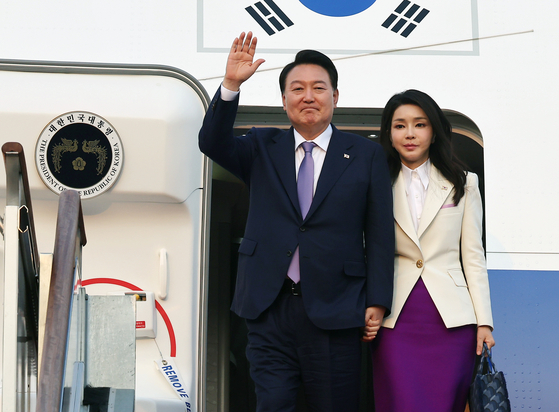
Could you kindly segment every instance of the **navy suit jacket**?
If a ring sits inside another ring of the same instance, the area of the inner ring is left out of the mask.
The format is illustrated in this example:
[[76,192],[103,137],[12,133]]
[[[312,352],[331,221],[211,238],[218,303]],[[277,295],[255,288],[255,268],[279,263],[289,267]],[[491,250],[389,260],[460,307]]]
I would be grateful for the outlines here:
[[384,153],[381,146],[360,136],[339,131],[334,126],[332,135],[310,209],[304,220],[301,214],[296,187],[295,148],[293,128],[286,131],[274,128],[253,128],[244,136],[234,137],[233,128],[239,99],[229,102],[221,100],[219,90],[207,111],[199,136],[199,144],[202,152],[249,185],[250,200],[249,213],[244,236],[239,249],[238,275],[232,309],[238,316],[254,320],[274,302],[285,280],[292,254],[299,244],[302,299],[308,316],[321,329],[341,329],[364,326],[366,306],[380,305],[386,307],[388,316],[392,303],[394,255],[394,232],[391,182]]

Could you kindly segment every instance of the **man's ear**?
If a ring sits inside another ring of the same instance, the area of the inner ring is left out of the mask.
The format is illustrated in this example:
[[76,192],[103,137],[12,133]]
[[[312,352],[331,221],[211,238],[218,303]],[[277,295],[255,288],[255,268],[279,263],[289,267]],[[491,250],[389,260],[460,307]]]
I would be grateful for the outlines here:
[[336,89],[333,94],[334,108],[338,107],[337,106],[338,99],[339,97],[339,93],[338,89]]
[[282,93],[282,98],[283,110],[286,111],[286,98],[284,93]]

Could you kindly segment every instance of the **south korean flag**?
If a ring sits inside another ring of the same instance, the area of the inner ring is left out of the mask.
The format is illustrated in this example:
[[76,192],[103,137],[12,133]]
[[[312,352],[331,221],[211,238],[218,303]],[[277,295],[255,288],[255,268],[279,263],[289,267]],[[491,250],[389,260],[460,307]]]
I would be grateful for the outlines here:
[[204,52],[228,52],[231,41],[239,32],[251,30],[260,40],[259,53],[292,53],[305,48],[317,49],[330,54],[355,54],[405,51],[420,54],[472,54],[477,52],[477,43],[469,40],[479,38],[478,29],[476,0],[344,0],[229,0],[225,2],[218,0],[202,0],[202,5],[199,9],[199,51]]

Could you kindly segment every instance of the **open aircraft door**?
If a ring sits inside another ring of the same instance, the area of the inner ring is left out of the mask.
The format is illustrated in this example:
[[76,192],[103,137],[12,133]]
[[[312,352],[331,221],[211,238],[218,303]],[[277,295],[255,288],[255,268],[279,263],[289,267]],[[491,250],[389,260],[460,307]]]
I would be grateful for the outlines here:
[[[82,280],[89,295],[133,293],[137,295],[136,316],[136,412],[205,410],[206,265],[210,164],[198,149],[197,136],[209,99],[203,87],[187,73],[172,67],[0,61],[0,140],[20,142],[26,154],[39,252],[52,253],[59,193],[67,189],[80,191],[88,243],[83,252]],[[97,365],[109,375],[118,374],[117,365]],[[5,172],[0,168],[0,193],[5,193]]]

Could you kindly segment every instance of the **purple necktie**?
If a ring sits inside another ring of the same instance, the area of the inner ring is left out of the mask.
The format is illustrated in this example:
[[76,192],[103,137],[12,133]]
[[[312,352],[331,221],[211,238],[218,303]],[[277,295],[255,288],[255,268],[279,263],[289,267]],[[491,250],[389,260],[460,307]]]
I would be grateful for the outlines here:
[[[297,188],[300,207],[303,219],[305,218],[310,208],[313,198],[314,176],[314,164],[312,156],[312,151],[315,145],[313,142],[306,141],[301,144],[305,152],[304,157],[299,169],[297,184]],[[297,246],[290,264],[287,275],[294,283],[298,283],[300,280],[299,255],[299,247]]]

